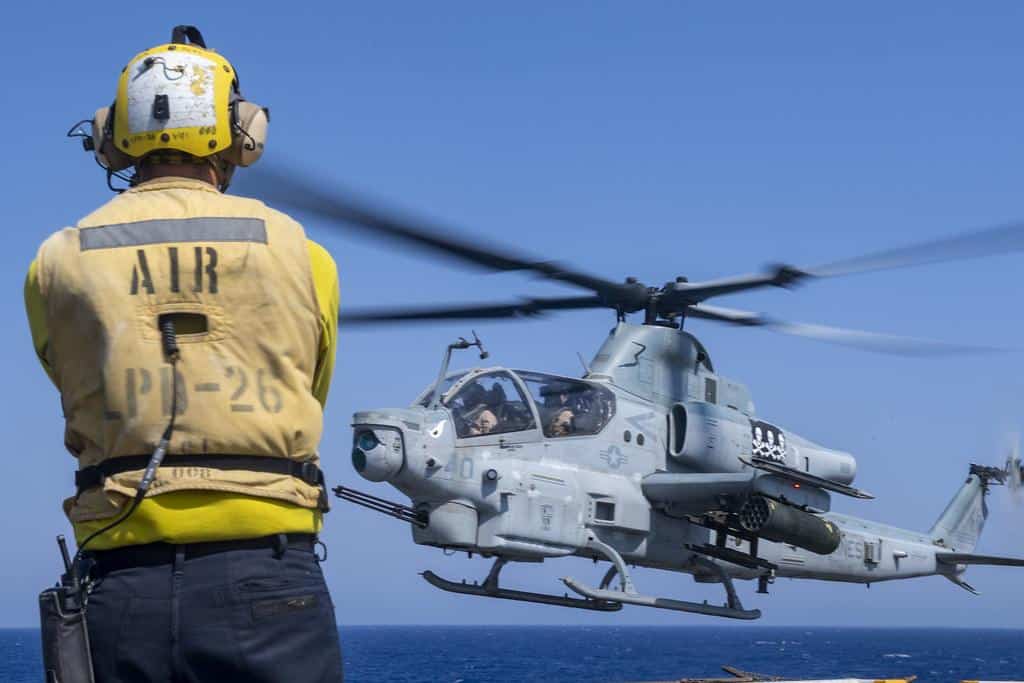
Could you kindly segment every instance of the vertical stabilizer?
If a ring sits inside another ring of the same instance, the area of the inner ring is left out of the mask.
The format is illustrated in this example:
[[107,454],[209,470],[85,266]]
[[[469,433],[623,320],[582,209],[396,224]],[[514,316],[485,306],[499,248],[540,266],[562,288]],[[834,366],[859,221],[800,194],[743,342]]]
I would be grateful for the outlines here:
[[953,551],[967,553],[972,552],[976,546],[986,520],[988,511],[985,499],[988,481],[984,473],[978,473],[972,465],[971,475],[950,502],[930,531],[931,538],[938,544]]

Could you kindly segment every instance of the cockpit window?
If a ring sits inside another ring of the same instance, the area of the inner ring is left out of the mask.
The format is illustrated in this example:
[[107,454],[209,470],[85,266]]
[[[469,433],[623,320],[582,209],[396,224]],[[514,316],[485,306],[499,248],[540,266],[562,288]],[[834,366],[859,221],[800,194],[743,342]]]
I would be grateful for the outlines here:
[[[448,375],[442,382],[441,387],[441,394],[442,396],[457,382],[467,373],[463,371]],[[428,407],[433,398],[434,394],[432,386],[420,399],[417,403],[424,407]]]
[[453,416],[458,437],[462,438],[519,431],[535,428],[533,416],[525,397],[511,376],[503,372],[495,372],[478,376],[465,384],[446,403]]
[[615,398],[613,393],[604,387],[592,383],[531,372],[516,372],[526,385],[537,405],[545,437],[559,437],[595,434],[601,431],[615,413]]

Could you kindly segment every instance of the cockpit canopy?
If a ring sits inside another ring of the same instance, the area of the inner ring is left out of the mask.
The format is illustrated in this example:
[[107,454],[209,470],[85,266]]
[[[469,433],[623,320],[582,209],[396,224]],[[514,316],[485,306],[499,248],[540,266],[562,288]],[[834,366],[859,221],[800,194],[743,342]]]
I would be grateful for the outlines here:
[[[598,383],[534,372],[494,369],[448,375],[442,385],[442,404],[451,411],[458,438],[526,431],[540,428],[546,438],[590,435],[600,432],[615,413],[615,394]],[[434,391],[428,389],[418,402],[422,405],[429,405]]]
[[527,388],[541,418],[543,431],[546,437],[555,437],[596,434],[602,430],[615,413],[615,394],[607,388],[596,383],[533,372],[522,371],[517,373]]
[[[467,371],[460,371],[446,375],[441,384],[441,396],[445,396],[455,384],[459,382],[467,373]],[[415,403],[424,407],[429,407],[434,397],[434,385],[431,385],[416,401]]]

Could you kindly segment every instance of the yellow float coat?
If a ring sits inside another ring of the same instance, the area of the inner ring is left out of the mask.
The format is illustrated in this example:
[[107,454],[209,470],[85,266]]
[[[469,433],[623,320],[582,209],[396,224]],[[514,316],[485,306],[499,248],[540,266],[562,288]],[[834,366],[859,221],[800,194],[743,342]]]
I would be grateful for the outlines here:
[[[149,453],[165,426],[170,402],[170,368],[161,352],[155,317],[168,313],[191,313],[205,316],[206,330],[179,329],[179,416],[169,452],[247,454],[314,462],[335,354],[338,290],[335,263],[322,247],[306,239],[298,223],[254,200],[224,195],[202,181],[172,178],[145,182],[108,202],[74,227],[57,232],[44,243],[29,270],[24,294],[36,354],[60,391],[67,424],[65,444],[82,468],[116,456]],[[97,549],[160,541],[180,543],[249,538],[277,533],[317,531],[322,523],[316,488],[286,475],[190,468],[163,468],[148,496],[129,520],[90,543]],[[141,473],[136,471],[107,477],[103,485],[64,502],[79,541],[120,513]]]

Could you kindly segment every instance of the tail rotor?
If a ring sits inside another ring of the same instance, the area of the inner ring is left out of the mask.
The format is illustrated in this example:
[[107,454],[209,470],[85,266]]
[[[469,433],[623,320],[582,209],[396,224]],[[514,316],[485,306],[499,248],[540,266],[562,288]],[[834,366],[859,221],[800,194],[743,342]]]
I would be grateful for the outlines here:
[[1014,432],[1011,436],[1010,451],[1006,463],[1006,483],[1015,503],[1021,503],[1024,496],[1021,491],[1022,487],[1022,479],[1024,479],[1024,470],[1022,470],[1020,455],[1020,434]]

